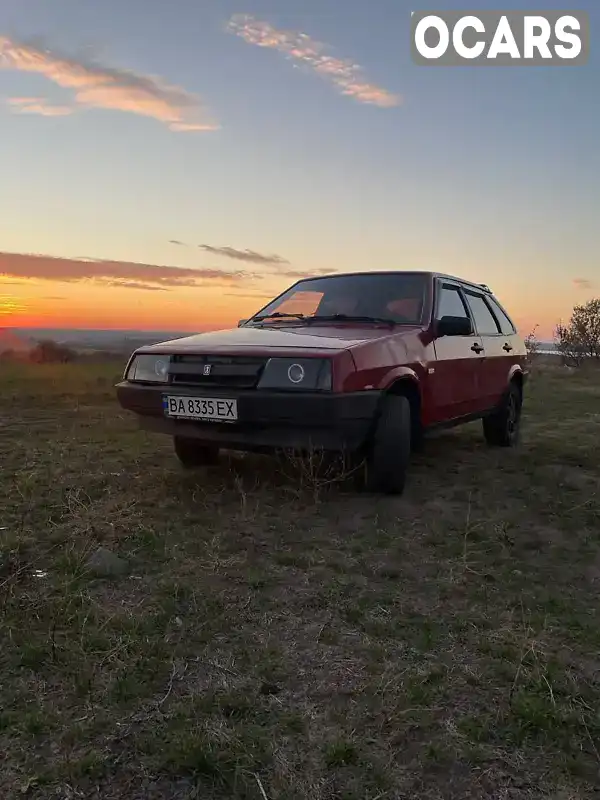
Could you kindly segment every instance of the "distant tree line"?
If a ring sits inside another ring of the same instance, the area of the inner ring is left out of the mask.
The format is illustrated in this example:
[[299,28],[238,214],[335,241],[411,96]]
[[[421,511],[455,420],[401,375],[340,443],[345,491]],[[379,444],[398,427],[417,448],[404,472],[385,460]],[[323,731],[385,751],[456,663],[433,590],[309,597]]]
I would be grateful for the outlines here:
[[0,353],[0,359],[11,361],[27,361],[33,363],[43,364],[50,363],[69,363],[77,359],[77,353],[73,350],[52,340],[43,340],[27,351],[22,351],[9,349]]
[[[559,323],[556,327],[554,333],[555,346],[565,365],[575,367],[591,362],[600,364],[600,297],[574,307],[568,324]],[[28,351],[23,352],[9,349],[0,353],[0,360],[16,360],[37,363],[69,363],[82,358],[75,350],[51,340],[42,340]],[[540,347],[536,334],[537,327],[524,339],[529,359],[533,360]],[[84,358],[88,360],[105,360],[109,358],[122,358],[124,354],[96,352]]]
[[559,351],[568,365],[576,367],[589,360],[600,361],[600,297],[589,301],[585,304],[575,306],[570,320],[567,325],[558,324],[555,331],[555,337]]
[[[564,325],[561,321],[554,329],[554,340],[556,349],[564,364],[571,367],[579,367],[585,364],[600,364],[600,297],[574,307],[569,321]],[[537,325],[525,340],[527,351],[530,359],[534,358],[540,345],[536,335]]]
[[78,355],[71,348],[61,345],[51,340],[42,340],[30,351],[29,360],[35,363],[68,363],[75,360]]

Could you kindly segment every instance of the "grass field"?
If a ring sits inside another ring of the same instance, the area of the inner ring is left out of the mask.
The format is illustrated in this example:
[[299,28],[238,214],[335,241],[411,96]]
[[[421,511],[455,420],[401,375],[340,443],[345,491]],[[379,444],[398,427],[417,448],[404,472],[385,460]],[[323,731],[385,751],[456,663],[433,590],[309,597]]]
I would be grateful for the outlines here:
[[[0,367],[0,798],[26,798],[332,800],[467,798],[572,800],[600,796],[600,378],[549,369],[535,373],[528,388],[522,445],[516,452],[486,449],[478,423],[433,438],[415,461],[405,497],[392,499],[356,494],[344,486],[316,483],[305,467],[256,457],[233,457],[211,472],[183,473],[167,439],[145,435],[116,405],[113,388],[121,366]],[[100,578],[87,561],[101,545],[126,561],[127,572]]]

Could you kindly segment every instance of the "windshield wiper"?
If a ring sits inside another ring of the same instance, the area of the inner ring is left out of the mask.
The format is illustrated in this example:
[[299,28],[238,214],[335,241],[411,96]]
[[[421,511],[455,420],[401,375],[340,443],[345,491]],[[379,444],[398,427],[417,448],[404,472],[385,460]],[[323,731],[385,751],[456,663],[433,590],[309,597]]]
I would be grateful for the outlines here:
[[252,322],[259,322],[270,319],[289,318],[293,318],[301,320],[307,319],[304,314],[296,313],[286,313],[276,312],[271,314],[255,317],[250,320]]
[[399,323],[390,318],[365,315],[350,315],[341,313],[329,315],[312,315],[308,316],[300,313],[290,313],[274,312],[274,313],[251,318],[248,322],[261,322],[272,319],[295,319],[308,322],[369,322],[394,326]]
[[340,314],[324,315],[314,315],[306,318],[307,321],[324,321],[329,322],[333,321],[366,322],[370,322],[389,325],[393,326],[398,324],[394,319],[388,318],[365,315],[351,315],[339,313]]

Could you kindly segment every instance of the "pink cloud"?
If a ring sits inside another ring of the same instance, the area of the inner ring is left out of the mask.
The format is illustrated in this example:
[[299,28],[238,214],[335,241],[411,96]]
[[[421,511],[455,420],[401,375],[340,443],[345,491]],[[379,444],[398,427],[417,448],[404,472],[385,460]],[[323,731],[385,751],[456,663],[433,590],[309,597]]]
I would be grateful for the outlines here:
[[285,264],[289,264],[288,260],[276,254],[267,254],[261,253],[248,249],[242,250],[227,246],[217,247],[205,244],[198,245],[203,250],[217,256],[259,264],[274,265]]
[[[150,117],[163,123],[175,131],[213,131],[219,127],[203,108],[198,97],[179,87],[170,85],[157,77],[140,74],[133,71],[108,67],[63,56],[48,49],[18,42],[0,35],[0,68],[39,74],[62,88],[72,90],[74,104],[82,108],[95,108],[120,111]],[[36,99],[39,108],[52,108],[42,101]],[[28,113],[44,113],[30,109]]]
[[351,60],[335,58],[327,53],[328,46],[312,39],[305,33],[277,29],[266,22],[262,22],[247,14],[235,14],[228,22],[227,29],[249,43],[262,47],[274,49],[333,84],[341,94],[351,97],[359,102],[387,108],[399,105],[401,98],[385,89],[367,81],[360,66]]
[[231,272],[215,268],[188,268],[140,263],[91,259],[74,259],[60,258],[36,254],[25,254],[0,252],[0,279],[4,276],[20,279],[46,280],[70,283],[74,282],[91,281],[106,285],[142,289],[167,289],[179,287],[199,287],[207,285],[235,286],[240,283],[258,278],[259,277],[242,271]]
[[20,97],[14,97],[8,99],[8,104],[15,109],[16,113],[26,114],[36,114],[44,116],[66,116],[74,112],[71,107],[63,105],[54,105],[47,102],[44,98]]

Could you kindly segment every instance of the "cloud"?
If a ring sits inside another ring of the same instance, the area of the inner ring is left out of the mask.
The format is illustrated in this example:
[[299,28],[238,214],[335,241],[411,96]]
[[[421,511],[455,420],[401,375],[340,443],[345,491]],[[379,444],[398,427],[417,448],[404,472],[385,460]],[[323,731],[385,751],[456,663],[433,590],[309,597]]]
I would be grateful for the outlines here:
[[198,269],[139,263],[91,259],[67,259],[35,254],[21,254],[0,252],[0,279],[4,276],[12,278],[71,282],[93,281],[110,286],[119,286],[124,288],[165,289],[184,287],[199,287],[205,285],[221,285],[230,287],[244,281],[260,277],[243,271],[231,272],[215,268],[202,268]]
[[[160,78],[123,69],[108,67],[81,59],[67,57],[38,44],[19,42],[5,36],[0,36],[0,68],[39,74],[62,88],[73,90],[73,105],[83,108],[96,108],[126,112],[149,117],[162,122],[174,131],[213,131],[219,127],[202,106],[198,97],[179,87],[167,84]],[[54,108],[38,98],[30,106],[27,112],[19,102],[12,104],[20,113],[44,113],[41,109]],[[17,102],[28,98],[16,98]],[[54,106],[64,109],[68,106]]]
[[205,251],[215,255],[237,260],[258,264],[272,265],[285,264],[291,263],[284,258],[278,255],[269,255],[256,252],[248,249],[242,250],[227,246],[223,247],[215,247],[203,244],[198,246]]
[[336,58],[328,54],[329,47],[325,44],[314,40],[304,33],[286,30],[279,30],[246,14],[237,14],[232,16],[227,25],[227,30],[239,36],[247,42],[262,47],[274,49],[282,53],[289,59],[298,63],[334,85],[340,93],[362,103],[374,105],[385,108],[396,106],[401,103],[401,97],[367,81],[362,68],[350,60]]
[[279,273],[279,276],[297,280],[317,277],[331,274],[333,270],[323,269],[316,269],[318,270],[306,271],[290,270]]
[[173,239],[168,241],[170,242],[168,243],[178,246],[182,246],[186,247],[188,246],[187,244],[183,242],[178,240]]
[[107,285],[119,288],[124,288],[155,291],[169,291],[165,286],[157,286],[150,284],[137,281],[106,281]]
[[43,98],[20,97],[8,98],[8,104],[14,109],[16,113],[25,114],[36,114],[44,116],[66,116],[72,114],[73,110],[71,107],[63,105],[54,105],[49,103]]
[[279,292],[259,292],[239,290],[239,291],[224,292],[224,296],[236,297],[249,298],[256,298],[269,301],[268,300],[273,298]]
[[0,315],[11,314],[25,310],[25,305],[18,299],[14,297],[6,295],[0,295]]
[[594,285],[593,282],[588,279],[579,277],[573,279],[573,283],[577,288],[582,289],[592,289]]

